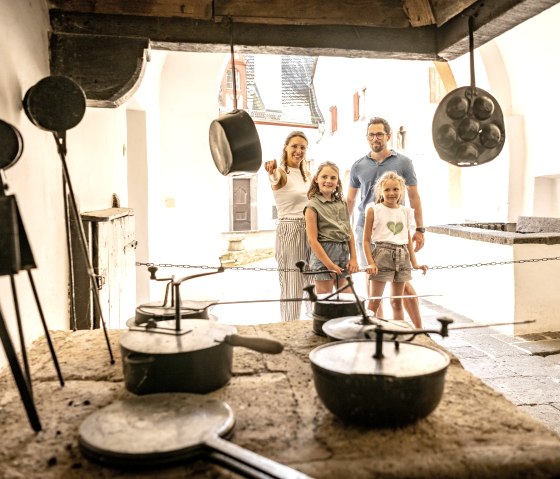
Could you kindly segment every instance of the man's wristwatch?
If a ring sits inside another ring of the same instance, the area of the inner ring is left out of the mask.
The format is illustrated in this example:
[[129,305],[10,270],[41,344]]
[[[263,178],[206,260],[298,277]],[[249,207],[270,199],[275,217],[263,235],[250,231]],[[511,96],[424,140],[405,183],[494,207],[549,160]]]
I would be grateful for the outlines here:
[[416,232],[420,232],[420,233],[424,234],[426,230],[424,227],[417,227],[416,230]]

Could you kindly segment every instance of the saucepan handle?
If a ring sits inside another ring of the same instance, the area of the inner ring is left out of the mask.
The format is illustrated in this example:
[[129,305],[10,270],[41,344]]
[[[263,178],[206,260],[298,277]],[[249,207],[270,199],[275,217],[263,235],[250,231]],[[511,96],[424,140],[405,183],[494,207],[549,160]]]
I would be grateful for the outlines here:
[[243,336],[236,334],[232,334],[224,337],[224,342],[225,342],[232,346],[244,347],[258,352],[270,354],[278,354],[282,352],[284,347],[282,343],[272,339],[256,337]]
[[[215,435],[211,435],[205,439],[205,445],[210,449],[220,453],[213,459],[219,459],[222,455],[233,459],[232,464],[244,464],[248,466],[247,473],[257,473],[248,477],[262,478],[267,477],[278,479],[311,479],[311,477],[296,470],[250,451]],[[257,472],[263,472],[258,476]]]

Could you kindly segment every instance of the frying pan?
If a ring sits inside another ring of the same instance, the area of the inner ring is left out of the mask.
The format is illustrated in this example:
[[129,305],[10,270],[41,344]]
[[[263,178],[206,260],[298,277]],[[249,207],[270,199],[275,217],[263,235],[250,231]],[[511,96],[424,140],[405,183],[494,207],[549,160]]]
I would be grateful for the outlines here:
[[139,468],[176,465],[201,456],[255,478],[303,479],[309,476],[236,445],[222,438],[233,431],[235,423],[234,413],[227,403],[202,396],[183,393],[168,393],[129,398],[117,401],[91,414],[80,424],[78,440],[80,449],[85,456],[95,462],[121,468]]
[[41,129],[53,132],[63,132],[74,127],[80,123],[86,111],[86,97],[84,92],[78,84],[68,77],[64,76],[50,76],[44,78],[27,90],[23,100],[24,111],[31,122]]
[[9,123],[2,120],[0,120],[0,170],[9,168],[15,164],[19,159],[23,151],[23,140],[20,131]]

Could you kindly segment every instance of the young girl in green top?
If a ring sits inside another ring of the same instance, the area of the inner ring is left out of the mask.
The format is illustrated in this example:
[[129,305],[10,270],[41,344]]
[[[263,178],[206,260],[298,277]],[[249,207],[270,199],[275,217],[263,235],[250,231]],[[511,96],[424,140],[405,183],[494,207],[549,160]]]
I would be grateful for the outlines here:
[[313,275],[315,283],[317,294],[330,293],[334,290],[335,282],[342,275],[358,272],[358,265],[353,234],[346,202],[343,197],[338,166],[331,162],[323,162],[318,168],[313,178],[307,195],[309,200],[305,210],[306,233],[311,251],[309,267],[311,271],[324,270],[332,271]]

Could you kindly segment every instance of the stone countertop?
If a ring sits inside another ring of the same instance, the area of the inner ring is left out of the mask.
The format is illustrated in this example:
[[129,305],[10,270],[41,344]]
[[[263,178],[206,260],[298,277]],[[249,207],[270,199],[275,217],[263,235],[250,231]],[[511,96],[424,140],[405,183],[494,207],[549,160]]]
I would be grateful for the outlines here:
[[[466,371],[454,356],[448,369],[443,397],[435,412],[416,423],[399,429],[366,429],[344,424],[325,409],[316,395],[308,354],[315,347],[328,341],[313,334],[311,320],[238,327],[241,334],[276,338],[286,346],[281,355],[265,355],[241,348],[234,348],[234,376],[226,386],[207,395],[227,402],[235,411],[236,423],[231,442],[316,478],[338,478],[350,475],[354,478],[545,478],[560,477],[560,438]],[[38,339],[29,349],[28,356],[31,367],[35,401],[43,429],[37,434],[30,427],[9,368],[0,371],[0,476],[4,479],[27,478],[31,479],[120,478],[195,478],[239,477],[233,473],[204,459],[178,466],[154,470],[126,471],[100,466],[83,457],[79,449],[77,438],[79,426],[90,414],[116,400],[133,396],[124,388],[118,342],[119,330],[108,331],[116,363],[111,365],[102,330],[88,331],[56,331],[51,334],[65,381],[64,388],[59,384],[45,338]],[[428,338],[422,336],[414,341],[439,347]]]
[[540,244],[553,245],[560,244],[560,233],[556,232],[536,232],[532,233],[509,231],[503,231],[458,224],[443,225],[431,226],[426,228],[429,232],[467,239],[505,245],[532,244]]

